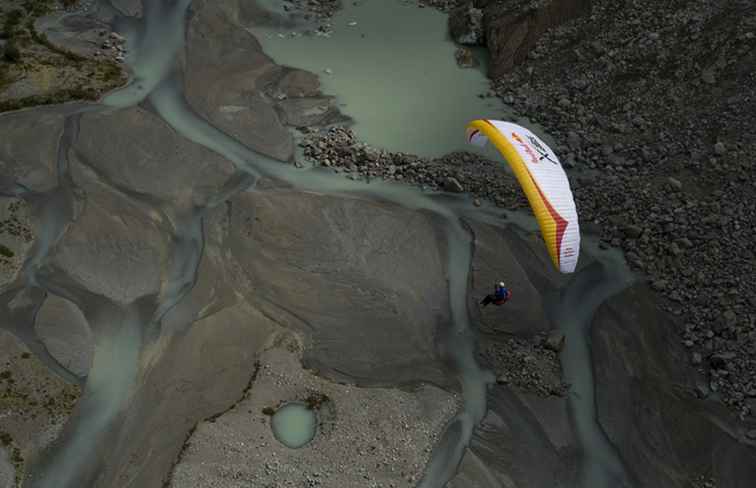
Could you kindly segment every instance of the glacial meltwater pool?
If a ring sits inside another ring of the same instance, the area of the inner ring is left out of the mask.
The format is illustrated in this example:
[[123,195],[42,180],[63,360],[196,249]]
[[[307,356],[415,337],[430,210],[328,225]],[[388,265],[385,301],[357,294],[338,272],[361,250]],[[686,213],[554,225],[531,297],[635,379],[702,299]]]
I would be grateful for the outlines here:
[[304,404],[300,403],[289,403],[278,409],[272,417],[272,428],[274,435],[281,443],[290,448],[300,448],[307,444],[315,437],[317,421],[316,413]]
[[341,111],[355,120],[353,128],[359,140],[380,148],[431,157],[436,157],[457,150],[476,150],[465,142],[465,126],[468,121],[479,118],[501,118],[508,110],[498,98],[479,98],[489,90],[484,49],[472,50],[481,64],[475,68],[459,68],[455,59],[456,45],[449,39],[446,15],[430,8],[422,8],[397,0],[343,1],[343,7],[331,20],[333,32],[330,36],[300,35],[302,30],[257,27],[250,30],[261,43],[265,52],[278,63],[310,71],[319,75],[323,93],[335,96]]

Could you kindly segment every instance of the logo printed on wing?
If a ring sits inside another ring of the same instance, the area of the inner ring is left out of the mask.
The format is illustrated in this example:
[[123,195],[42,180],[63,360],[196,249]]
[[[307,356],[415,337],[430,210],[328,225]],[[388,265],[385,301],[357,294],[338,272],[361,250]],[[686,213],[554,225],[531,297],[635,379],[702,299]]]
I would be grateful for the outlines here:
[[549,150],[543,146],[539,140],[535,137],[531,135],[526,136],[532,144],[533,144],[540,155],[539,161],[543,159],[547,159],[553,164],[557,165],[558,164],[555,160],[554,162],[549,155]]
[[533,164],[537,164],[540,160],[533,150],[516,132],[511,132],[511,136],[522,148],[525,152],[530,157]]

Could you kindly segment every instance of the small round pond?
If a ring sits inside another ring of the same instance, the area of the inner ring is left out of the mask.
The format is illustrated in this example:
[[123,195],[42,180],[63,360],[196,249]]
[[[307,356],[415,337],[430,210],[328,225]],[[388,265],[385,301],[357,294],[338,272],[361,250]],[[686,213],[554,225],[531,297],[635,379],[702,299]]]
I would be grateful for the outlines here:
[[274,436],[283,444],[290,448],[300,448],[310,442],[314,437],[316,432],[317,418],[315,411],[309,408],[305,403],[293,402],[285,405],[278,409],[272,417],[272,428]]

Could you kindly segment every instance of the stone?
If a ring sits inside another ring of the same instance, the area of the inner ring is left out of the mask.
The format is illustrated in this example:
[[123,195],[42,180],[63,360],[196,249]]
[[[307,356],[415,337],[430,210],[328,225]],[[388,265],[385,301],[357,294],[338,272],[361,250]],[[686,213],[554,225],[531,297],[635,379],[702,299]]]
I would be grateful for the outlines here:
[[461,47],[455,51],[455,59],[459,67],[466,68],[472,68],[478,66],[479,62],[470,49]]
[[667,180],[667,181],[669,185],[673,190],[680,191],[682,188],[682,183],[678,180],[676,178],[670,177]]
[[752,415],[756,417],[756,399],[752,398],[751,399],[747,399],[745,402],[746,407],[748,408],[751,414]]
[[626,237],[633,239],[640,237],[643,232],[642,228],[638,226],[630,224],[623,227],[623,231]]
[[725,370],[727,367],[727,363],[735,357],[735,353],[720,353],[712,356],[709,361],[712,368],[716,370]]
[[721,142],[717,142],[714,146],[714,153],[717,155],[723,155],[727,152],[726,149],[725,145]]
[[737,321],[737,316],[733,310],[731,309],[727,309],[723,314],[723,318],[725,322],[728,326],[734,325]]
[[562,332],[554,330],[550,332],[545,341],[544,345],[546,348],[555,352],[561,352],[564,346],[565,342],[565,336]]
[[444,183],[444,191],[455,193],[461,193],[465,191],[461,184],[457,179],[453,177],[448,177]]
[[684,237],[677,240],[678,245],[686,248],[690,248],[694,245],[693,244],[688,238]]
[[574,150],[574,149],[578,149],[580,145],[580,137],[576,132],[572,131],[570,131],[567,136],[567,143],[570,148]]
[[702,73],[701,78],[705,83],[710,84],[715,84],[716,80],[714,74],[712,70],[704,70]]
[[667,281],[663,279],[657,279],[652,282],[652,288],[657,291],[662,291],[666,289],[668,285]]

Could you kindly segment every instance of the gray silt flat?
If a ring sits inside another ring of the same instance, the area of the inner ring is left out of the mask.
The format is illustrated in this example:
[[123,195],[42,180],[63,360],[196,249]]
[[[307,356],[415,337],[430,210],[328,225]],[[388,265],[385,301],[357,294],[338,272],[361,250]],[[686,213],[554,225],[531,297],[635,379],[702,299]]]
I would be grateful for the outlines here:
[[444,383],[448,381],[434,349],[436,328],[449,321],[445,275],[445,252],[432,218],[399,207],[357,198],[344,198],[291,191],[278,191],[259,194],[243,194],[232,200],[230,229],[246,229],[230,239],[229,247],[255,292],[252,299],[275,309],[278,316],[291,326],[306,332],[311,338],[304,361],[326,374],[344,375],[371,383],[395,384],[420,380]]
[[128,109],[97,113],[83,114],[80,123],[80,133],[73,147],[74,160],[79,164],[73,167],[76,175],[86,170],[79,165],[93,169],[97,176],[107,184],[141,198],[148,197],[147,202],[159,206],[155,199],[180,208],[206,205],[208,198],[220,193],[237,172],[232,164],[219,155],[181,137],[153,113],[138,107]]

